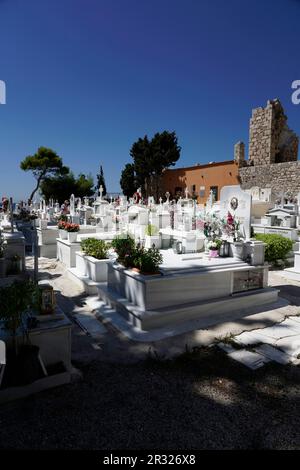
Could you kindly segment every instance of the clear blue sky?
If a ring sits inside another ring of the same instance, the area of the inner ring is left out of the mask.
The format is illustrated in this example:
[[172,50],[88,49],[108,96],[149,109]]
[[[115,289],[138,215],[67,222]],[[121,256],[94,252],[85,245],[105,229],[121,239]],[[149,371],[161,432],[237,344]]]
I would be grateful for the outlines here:
[[300,135],[300,107],[291,103],[291,82],[300,78],[300,1],[296,0],[76,0],[0,0],[0,80],[5,80],[7,87],[7,105],[0,105],[0,193],[20,198],[27,197],[34,183],[32,176],[19,170],[19,162],[25,156],[33,153],[41,145],[53,148],[73,171],[96,174],[99,164],[103,165],[109,191],[118,191],[120,172],[126,162],[130,161],[129,151],[132,144],[138,137],[164,130],[176,131],[183,152],[178,166],[232,159],[234,142],[241,140],[248,142],[248,123],[252,108],[265,105],[268,98],[280,98],[289,117],[289,125]]

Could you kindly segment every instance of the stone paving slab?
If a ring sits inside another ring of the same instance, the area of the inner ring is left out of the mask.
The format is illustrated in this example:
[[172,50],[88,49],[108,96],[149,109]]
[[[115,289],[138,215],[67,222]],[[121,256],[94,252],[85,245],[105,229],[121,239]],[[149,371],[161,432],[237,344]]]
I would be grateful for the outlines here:
[[270,362],[270,359],[263,355],[259,354],[258,353],[245,350],[237,350],[228,354],[228,357],[237,361],[241,363],[249,368],[253,370],[255,370],[263,366],[265,363]]
[[82,328],[89,334],[93,337],[97,337],[103,335],[107,333],[107,330],[103,324],[99,322],[91,312],[87,312],[85,313],[80,313],[74,314],[74,318],[81,328]]
[[[291,363],[297,365],[300,361],[300,336],[300,318],[296,316],[285,318],[282,322],[269,327],[245,332],[232,338],[235,343],[249,348],[258,345],[254,350],[255,353],[262,355],[270,361],[274,361],[283,365]],[[219,342],[219,346],[232,358],[253,369],[256,365],[254,356],[246,356],[246,352],[252,352],[245,349],[239,350],[240,355],[225,349]]]
[[279,339],[276,343],[276,347],[293,357],[297,358],[300,353],[300,335],[297,336],[284,338]]
[[284,365],[289,364],[292,360],[293,358],[289,355],[279,350],[274,347],[267,344],[264,344],[254,349],[254,351],[268,358],[269,360],[274,361],[280,364]]
[[290,317],[277,324],[273,326],[261,329],[253,330],[250,332],[245,332],[238,336],[234,338],[234,341],[242,345],[252,345],[262,343],[271,344],[275,344],[279,340],[283,338],[291,338],[300,335],[300,322],[292,317]]

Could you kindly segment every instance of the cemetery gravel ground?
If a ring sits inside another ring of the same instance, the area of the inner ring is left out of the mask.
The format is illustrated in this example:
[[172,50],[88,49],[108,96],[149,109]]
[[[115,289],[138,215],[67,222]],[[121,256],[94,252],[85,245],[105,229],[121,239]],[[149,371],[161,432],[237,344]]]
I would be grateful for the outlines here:
[[[202,348],[187,352],[174,360],[165,360],[152,354],[128,351],[133,343],[121,341],[115,334],[108,332],[107,337],[97,342],[85,334],[75,325],[73,331],[74,365],[82,372],[82,378],[71,384],[41,393],[25,400],[0,406],[0,449],[166,449],[170,450],[217,449],[300,449],[300,415],[299,411],[300,379],[300,368],[293,366],[268,365],[254,372],[228,359],[223,352],[215,348]],[[298,287],[289,284],[284,296],[293,298],[299,304]],[[64,292],[59,300],[66,310],[71,308],[70,292]],[[57,267],[52,266],[51,278],[59,283],[61,272]],[[271,276],[272,282],[279,285],[282,279]]]

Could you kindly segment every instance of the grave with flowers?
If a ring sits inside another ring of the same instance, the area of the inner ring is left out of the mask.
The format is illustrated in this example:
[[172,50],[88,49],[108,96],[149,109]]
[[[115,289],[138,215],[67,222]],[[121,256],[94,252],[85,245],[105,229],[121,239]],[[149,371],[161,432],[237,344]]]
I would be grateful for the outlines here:
[[[107,281],[96,287],[99,299],[98,314],[104,319],[108,314],[111,322],[115,318],[116,326],[121,325],[117,318],[123,318],[129,330],[135,338],[139,331],[141,340],[147,338],[148,333],[159,337],[173,332],[199,328],[246,316],[260,308],[266,309],[273,308],[278,299],[278,290],[268,287],[268,266],[264,261],[264,243],[250,239],[251,207],[251,196],[241,190],[239,186],[223,187],[220,203],[215,211],[212,205],[202,211],[190,204],[184,204],[185,217],[189,211],[191,226],[187,228],[204,241],[202,249],[188,252],[179,252],[173,247],[160,250],[162,258],[158,268],[153,273],[145,273],[132,268],[130,261],[119,260],[108,264]],[[177,210],[173,229],[169,226],[169,232],[173,238],[184,236],[185,228],[185,221],[181,210]]]

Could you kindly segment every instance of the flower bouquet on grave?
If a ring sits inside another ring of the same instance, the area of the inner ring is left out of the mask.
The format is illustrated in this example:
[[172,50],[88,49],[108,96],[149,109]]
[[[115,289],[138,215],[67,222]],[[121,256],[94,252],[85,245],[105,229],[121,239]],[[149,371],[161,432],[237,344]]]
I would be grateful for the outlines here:
[[216,258],[219,256],[219,252],[218,252],[221,242],[222,241],[217,239],[215,240],[211,240],[207,245],[207,247],[209,251],[209,257],[212,258]]
[[59,221],[57,227],[58,225],[58,229],[61,230],[65,230],[65,228],[67,224],[67,222],[61,221]]
[[223,219],[222,220],[222,228],[223,236],[229,241],[234,242],[238,242],[242,239],[242,235],[240,231],[240,223],[238,219],[233,215],[229,212],[228,211],[227,217]]
[[58,225],[59,235],[60,239],[67,239],[67,233],[66,228],[67,222],[63,220],[59,219],[58,221]]
[[69,233],[74,233],[79,232],[80,228],[79,224],[71,223],[66,223],[65,226],[65,230]]
[[205,248],[205,252],[209,251],[209,244],[212,240],[212,243],[222,235],[222,229],[221,231],[222,225],[220,219],[214,214],[205,214],[197,217],[196,224],[196,228],[204,234],[205,238],[205,243],[204,241]]
[[244,258],[244,244],[242,240],[243,236],[240,230],[240,223],[237,218],[228,212],[226,219],[223,219],[223,233],[226,239],[231,242],[232,253],[234,258],[241,260]]

